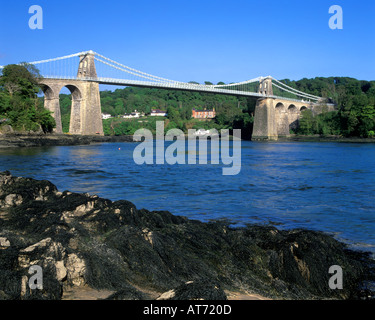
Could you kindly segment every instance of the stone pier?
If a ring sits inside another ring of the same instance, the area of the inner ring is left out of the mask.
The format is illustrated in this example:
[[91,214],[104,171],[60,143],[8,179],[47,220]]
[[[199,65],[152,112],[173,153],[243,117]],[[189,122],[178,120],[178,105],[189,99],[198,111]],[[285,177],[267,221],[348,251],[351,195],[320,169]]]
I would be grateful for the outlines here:
[[100,98],[99,87],[99,83],[95,81],[97,77],[94,60],[94,54],[90,52],[80,57],[80,62],[77,74],[77,79],[72,80],[58,79],[51,79],[45,78],[40,80],[39,82],[45,95],[45,107],[51,111],[56,123],[55,133],[62,133],[61,114],[60,110],[59,95],[62,88],[67,87],[71,93],[72,101],[70,123],[69,133],[81,135],[104,135],[102,123]]

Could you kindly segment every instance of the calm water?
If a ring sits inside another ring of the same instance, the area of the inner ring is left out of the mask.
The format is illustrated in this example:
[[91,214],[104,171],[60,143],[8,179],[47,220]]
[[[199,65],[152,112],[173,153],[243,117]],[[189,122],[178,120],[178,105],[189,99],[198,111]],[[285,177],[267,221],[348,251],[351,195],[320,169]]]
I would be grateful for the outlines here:
[[125,199],[134,203],[137,207],[152,210],[168,210],[173,213],[204,221],[215,219],[229,219],[235,224],[254,223],[271,223],[280,228],[290,228],[301,227],[328,232],[358,248],[375,251],[375,144],[323,143],[259,143],[242,141],[242,170],[238,176],[222,176],[222,165],[135,165],[132,156],[135,144],[131,143],[113,143],[84,146],[72,146],[0,150],[0,171],[9,170],[12,174],[50,180],[62,191],[86,192],[113,200]]

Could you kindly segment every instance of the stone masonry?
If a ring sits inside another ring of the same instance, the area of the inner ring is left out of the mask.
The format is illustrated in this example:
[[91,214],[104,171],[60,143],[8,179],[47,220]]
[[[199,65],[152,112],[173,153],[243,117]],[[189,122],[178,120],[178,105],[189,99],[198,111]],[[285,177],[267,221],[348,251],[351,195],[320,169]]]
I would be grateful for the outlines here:
[[55,118],[56,124],[55,133],[62,133],[61,114],[60,110],[59,95],[62,88],[65,87],[70,90],[72,97],[72,101],[70,123],[69,133],[81,135],[104,135],[102,123],[100,98],[99,89],[99,83],[92,80],[97,78],[94,61],[94,56],[92,52],[84,55],[80,56],[80,62],[77,75],[77,79],[58,80],[45,78],[40,80],[41,87],[45,95],[45,107],[52,112],[53,117]]

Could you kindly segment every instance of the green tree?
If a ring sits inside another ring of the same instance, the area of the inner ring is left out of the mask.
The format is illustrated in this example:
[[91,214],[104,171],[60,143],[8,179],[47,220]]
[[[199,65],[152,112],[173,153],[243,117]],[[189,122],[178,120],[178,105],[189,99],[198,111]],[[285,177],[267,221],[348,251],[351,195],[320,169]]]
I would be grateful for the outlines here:
[[177,122],[181,121],[181,119],[180,112],[175,108],[171,106],[167,108],[167,115],[168,119],[172,122]]
[[359,118],[360,118],[359,122],[358,129],[360,136],[364,137],[368,137],[370,135],[369,132],[374,130],[375,128],[375,110],[374,106],[366,106],[361,109],[361,112]]
[[300,124],[298,132],[299,133],[307,135],[310,135],[315,133],[316,122],[312,112],[310,109],[309,109],[301,111],[301,115]]
[[125,112],[124,104],[123,99],[119,98],[118,97],[115,101],[114,108],[115,114],[116,116],[123,115]]
[[10,124],[17,130],[35,131],[42,127],[44,132],[51,132],[55,126],[55,122],[49,111],[45,109],[37,95],[40,90],[38,85],[39,71],[33,65],[25,64],[16,65],[12,64],[4,67],[2,71],[2,76],[0,79],[0,115],[10,120]]

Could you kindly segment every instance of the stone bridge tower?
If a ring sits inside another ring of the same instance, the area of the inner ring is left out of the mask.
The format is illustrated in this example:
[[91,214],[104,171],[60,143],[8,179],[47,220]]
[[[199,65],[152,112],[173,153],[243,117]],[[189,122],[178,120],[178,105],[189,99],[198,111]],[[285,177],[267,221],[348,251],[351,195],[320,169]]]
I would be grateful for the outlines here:
[[94,52],[90,50],[87,54],[81,55],[79,56],[80,60],[79,66],[77,74],[77,78],[97,78],[96,67],[95,69]]
[[272,79],[271,77],[267,77],[265,78],[261,78],[258,89],[258,93],[265,95],[273,95]]
[[258,91],[257,92],[265,96],[258,99],[256,104],[252,140],[278,140],[279,138],[288,137],[291,130],[295,130],[299,125],[302,111],[308,109],[312,111],[314,115],[327,111],[331,111],[334,110],[334,105],[326,105],[321,102],[314,103],[310,101],[287,99],[289,98],[277,98],[273,96],[272,81],[271,77],[261,78]]
[[39,82],[45,95],[45,107],[52,112],[56,122],[55,133],[62,133],[61,116],[59,101],[59,93],[64,86],[71,91],[72,100],[69,133],[81,135],[103,135],[103,131],[99,87],[99,83],[96,81],[97,77],[93,52],[89,51],[88,53],[81,55],[76,79],[72,80],[43,78]]
[[272,78],[266,77],[268,78],[261,78],[259,83],[258,92],[266,97],[257,100],[255,111],[254,123],[252,137],[253,140],[277,140],[278,138],[277,128],[276,121],[276,116],[274,108],[273,99],[271,98],[267,98],[266,96],[273,96],[272,82]]

